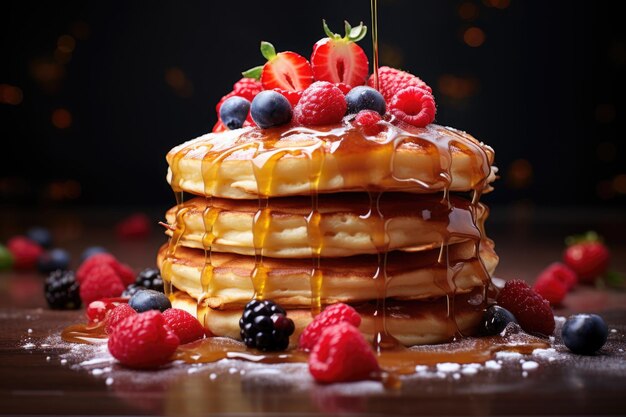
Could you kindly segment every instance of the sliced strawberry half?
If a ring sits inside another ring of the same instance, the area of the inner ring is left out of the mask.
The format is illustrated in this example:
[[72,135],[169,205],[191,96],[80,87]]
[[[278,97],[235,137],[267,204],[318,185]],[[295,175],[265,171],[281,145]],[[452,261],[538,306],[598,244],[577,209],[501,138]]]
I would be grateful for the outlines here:
[[313,73],[310,65],[306,58],[294,52],[288,51],[276,53],[274,46],[268,42],[261,42],[261,51],[263,55],[268,61],[262,68],[260,78],[262,85],[265,90],[278,89],[289,91],[302,91],[312,84],[313,80]]
[[323,22],[324,31],[328,37],[320,40],[314,45],[311,61],[314,76],[316,81],[327,81],[333,83],[343,83],[352,87],[364,84],[368,75],[369,63],[366,55],[362,48],[355,43],[362,39],[367,34],[367,28],[362,23],[353,29],[346,20],[345,25],[345,37],[331,32],[324,20]]

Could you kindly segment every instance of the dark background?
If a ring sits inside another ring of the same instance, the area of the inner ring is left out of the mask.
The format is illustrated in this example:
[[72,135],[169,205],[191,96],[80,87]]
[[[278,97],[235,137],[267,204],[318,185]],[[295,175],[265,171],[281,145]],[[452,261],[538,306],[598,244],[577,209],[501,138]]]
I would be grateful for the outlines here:
[[[241,71],[263,63],[258,47],[261,40],[272,41],[278,50],[292,50],[309,57],[313,43],[323,37],[322,17],[338,32],[344,19],[370,24],[370,6],[367,0],[352,1],[136,2],[16,2],[0,5],[0,156],[0,203],[5,206],[153,205],[165,206],[175,201],[165,179],[165,153],[176,144],[209,131],[216,120],[214,106],[240,77]],[[626,200],[626,146],[621,128],[625,92],[626,48],[620,2],[487,0],[449,1],[380,0],[379,13],[380,63],[399,67],[420,76],[433,87],[438,103],[437,122],[465,130],[494,147],[501,176],[494,193],[485,197],[489,203],[540,206],[622,206]],[[369,36],[360,44],[371,57],[371,44]]]

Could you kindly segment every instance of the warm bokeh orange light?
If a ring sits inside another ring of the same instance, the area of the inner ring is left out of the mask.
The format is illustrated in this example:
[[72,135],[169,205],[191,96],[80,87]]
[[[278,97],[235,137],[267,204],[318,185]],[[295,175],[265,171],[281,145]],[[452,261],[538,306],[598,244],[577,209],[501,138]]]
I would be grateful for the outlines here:
[[466,29],[463,35],[463,39],[466,44],[471,47],[479,47],[485,42],[486,36],[483,30],[477,27],[471,27]]
[[458,9],[458,13],[461,19],[469,21],[474,20],[478,17],[479,13],[479,9],[477,5],[471,2],[467,1],[459,5]]
[[18,105],[23,101],[23,95],[22,90],[18,87],[6,84],[0,84],[0,103],[12,105]]
[[51,119],[53,126],[59,129],[65,129],[70,127],[72,123],[72,116],[68,109],[60,108],[53,111]]
[[533,174],[533,170],[532,166],[528,160],[524,159],[518,159],[513,161],[509,167],[507,174],[507,181],[509,185],[513,188],[525,188],[529,186],[532,181]]

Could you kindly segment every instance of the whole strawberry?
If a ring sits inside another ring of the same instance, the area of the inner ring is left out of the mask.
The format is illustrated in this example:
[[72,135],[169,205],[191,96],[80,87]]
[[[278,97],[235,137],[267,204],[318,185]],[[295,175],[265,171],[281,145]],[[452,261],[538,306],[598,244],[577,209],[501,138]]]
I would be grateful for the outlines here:
[[584,283],[593,283],[599,277],[605,274],[607,271],[610,259],[610,253],[608,249],[597,234],[593,232],[589,232],[583,236],[573,237],[566,239],[569,245],[564,252],[563,259],[564,263],[572,269],[578,276],[579,282]]

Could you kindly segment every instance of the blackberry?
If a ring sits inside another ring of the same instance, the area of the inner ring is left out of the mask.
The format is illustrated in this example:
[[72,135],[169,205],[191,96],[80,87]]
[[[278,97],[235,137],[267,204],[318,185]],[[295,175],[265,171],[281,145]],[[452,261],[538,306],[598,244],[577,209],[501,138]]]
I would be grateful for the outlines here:
[[241,337],[247,347],[256,348],[262,351],[281,351],[287,349],[289,342],[289,336],[293,334],[295,329],[293,321],[286,317],[286,311],[276,303],[268,300],[263,301],[255,300],[251,300],[246,306],[239,322]]
[[128,285],[122,294],[122,297],[131,297],[139,291],[141,290],[145,290],[146,288],[140,285],[134,284],[135,283]]
[[49,306],[53,309],[77,309],[81,307],[81,299],[79,293],[79,284],[76,280],[73,271],[56,270],[46,278],[44,286],[44,295]]
[[135,282],[136,285],[144,288],[161,292],[164,292],[164,287],[162,278],[158,269],[152,268],[146,268],[137,275]]

